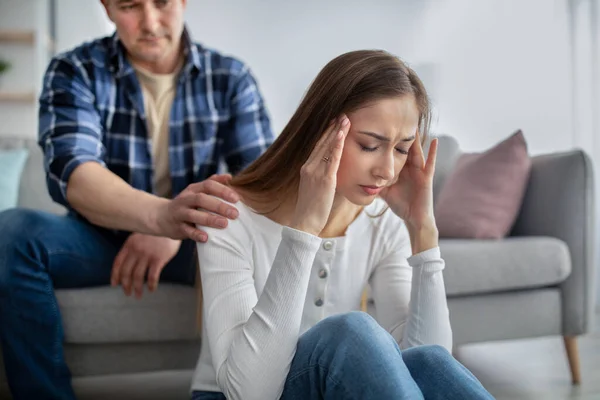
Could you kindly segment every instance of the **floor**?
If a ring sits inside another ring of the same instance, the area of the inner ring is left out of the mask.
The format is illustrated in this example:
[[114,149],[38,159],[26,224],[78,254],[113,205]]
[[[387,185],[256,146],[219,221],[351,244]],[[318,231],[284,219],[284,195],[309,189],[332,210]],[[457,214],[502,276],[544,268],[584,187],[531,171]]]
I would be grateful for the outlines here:
[[562,339],[557,337],[463,346],[456,352],[456,357],[475,374],[482,383],[494,396],[497,400],[565,400],[569,399],[586,400],[600,400],[600,315],[597,319],[597,329],[593,333],[578,339],[581,367],[582,381],[581,385],[572,385]]
[[[596,331],[579,339],[579,348],[581,360],[582,384],[578,386],[572,386],[561,337],[557,337],[462,346],[456,351],[456,357],[475,374],[497,400],[600,400],[600,314],[596,319]],[[75,379],[74,386],[79,398],[83,400],[116,399],[189,399],[188,390],[192,372],[173,371],[160,373],[111,377]],[[0,399],[5,399],[7,394],[0,390]]]
[[[460,347],[455,356],[474,373],[497,400],[600,400],[600,314],[596,319],[596,328],[594,333],[578,338],[582,376],[582,384],[577,386],[572,385],[562,339],[558,337],[470,345]],[[164,383],[168,381],[171,393],[181,393],[181,399],[187,398],[186,390],[190,376],[186,373],[164,373],[159,375],[150,375],[111,381],[112,388],[120,387],[119,392],[123,394],[123,398],[149,398],[136,396],[133,392],[144,386],[151,398],[161,398],[159,393],[168,388],[160,387],[160,382]],[[76,383],[79,392],[86,399],[114,398],[106,389],[102,380],[87,379]]]

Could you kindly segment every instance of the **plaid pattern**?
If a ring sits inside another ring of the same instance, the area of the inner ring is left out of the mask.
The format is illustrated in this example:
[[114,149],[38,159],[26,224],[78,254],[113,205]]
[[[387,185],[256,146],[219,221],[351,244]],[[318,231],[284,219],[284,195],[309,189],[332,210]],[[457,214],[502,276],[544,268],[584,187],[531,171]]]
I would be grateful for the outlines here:
[[[112,37],[101,38],[53,58],[45,74],[40,100],[39,121],[39,143],[45,155],[45,167],[49,192],[54,201],[69,207],[66,197],[66,188],[70,175],[77,166],[85,162],[94,161],[103,165],[137,189],[155,194],[150,138],[148,134],[141,88],[134,70],[128,61],[121,43],[115,33]],[[225,166],[232,173],[237,173],[263,153],[273,140],[269,117],[255,80],[247,66],[237,59],[220,54],[192,42],[186,28],[184,35],[186,62],[179,77],[170,117],[169,164],[172,181],[172,195],[175,196],[191,183],[203,180],[215,173],[222,172]]]

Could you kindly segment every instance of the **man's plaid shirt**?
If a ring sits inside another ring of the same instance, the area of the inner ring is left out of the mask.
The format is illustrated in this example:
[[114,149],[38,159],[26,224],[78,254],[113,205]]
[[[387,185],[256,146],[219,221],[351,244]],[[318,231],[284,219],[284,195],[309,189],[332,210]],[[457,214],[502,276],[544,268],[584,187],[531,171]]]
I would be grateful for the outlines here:
[[[123,47],[116,34],[83,45],[73,50],[54,57],[47,69],[40,98],[39,143],[44,153],[48,188],[52,199],[68,207],[66,188],[70,175],[78,165],[91,161],[100,163],[137,189],[154,193],[150,138],[148,134],[142,92],[134,70],[128,61]],[[193,43],[186,29],[184,35],[186,61],[179,77],[169,123],[169,163],[172,182],[172,195],[175,196],[191,183],[200,181],[221,170],[219,166],[225,164],[231,173],[237,173],[263,153],[273,140],[269,117],[255,80],[247,66],[240,61]]]

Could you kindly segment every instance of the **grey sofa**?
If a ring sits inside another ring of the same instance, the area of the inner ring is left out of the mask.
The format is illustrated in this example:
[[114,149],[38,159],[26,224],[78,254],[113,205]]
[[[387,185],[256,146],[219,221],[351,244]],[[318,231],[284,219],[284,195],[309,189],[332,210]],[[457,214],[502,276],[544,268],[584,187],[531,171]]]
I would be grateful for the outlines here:
[[[574,378],[578,377],[575,337],[589,331],[592,325],[593,297],[593,180],[590,159],[581,151],[574,151],[535,157],[530,181],[520,215],[510,237],[503,240],[491,241],[443,239],[440,246],[447,265],[445,275],[455,345],[477,342],[555,335],[563,336],[570,353]],[[133,383],[145,374],[153,385],[140,384],[141,398],[185,398],[189,385],[190,370],[194,368],[199,352],[199,340],[196,327],[196,289],[189,287],[161,284],[158,291],[139,300],[126,297],[119,288],[103,287],[58,291],[57,296],[64,322],[67,360],[73,374],[76,390],[81,398],[119,397],[123,392],[110,394],[110,385],[128,375]],[[65,212],[62,208],[53,204],[47,194],[43,173],[41,152],[33,140],[0,138],[0,148],[27,146],[32,150],[21,182],[20,205],[56,213]],[[450,137],[442,136],[433,191],[437,194],[460,152],[457,142]],[[0,395],[7,392],[0,364]],[[173,381],[178,375],[180,387],[174,388]],[[102,384],[95,384],[91,376],[101,380]]]

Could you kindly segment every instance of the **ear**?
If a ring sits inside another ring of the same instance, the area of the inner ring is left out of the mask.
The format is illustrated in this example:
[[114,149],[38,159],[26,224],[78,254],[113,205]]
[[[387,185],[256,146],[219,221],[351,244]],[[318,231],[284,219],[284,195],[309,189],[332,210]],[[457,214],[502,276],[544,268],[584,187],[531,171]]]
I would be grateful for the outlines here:
[[110,0],[100,0],[102,4],[109,19],[113,22],[114,22],[111,11],[110,6]]

